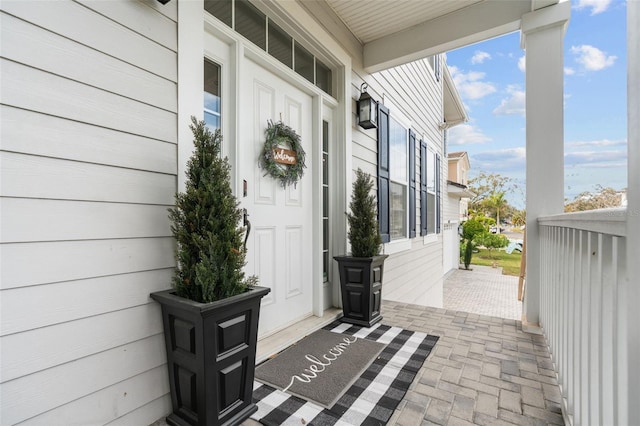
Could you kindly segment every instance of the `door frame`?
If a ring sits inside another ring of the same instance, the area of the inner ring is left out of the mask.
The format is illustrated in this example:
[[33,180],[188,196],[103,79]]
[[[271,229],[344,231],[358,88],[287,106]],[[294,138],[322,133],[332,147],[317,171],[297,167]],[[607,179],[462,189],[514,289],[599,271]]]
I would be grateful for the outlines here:
[[[287,19],[298,34],[305,33],[305,39],[313,39],[321,54],[324,62],[332,66],[334,83],[335,98],[330,96],[278,61],[209,14],[205,13],[203,0],[178,3],[178,166],[178,191],[184,191],[186,164],[193,150],[192,136],[189,127],[191,116],[203,119],[203,61],[206,56],[222,66],[222,118],[223,140],[229,142],[237,139],[241,122],[242,111],[240,103],[240,78],[244,62],[250,59],[312,97],[313,164],[309,164],[308,176],[313,182],[313,252],[312,315],[323,316],[324,307],[340,305],[340,293],[335,291],[336,273],[332,274],[331,300],[326,301],[322,275],[322,124],[325,107],[331,108],[334,112],[331,179],[332,183],[331,206],[332,234],[330,250],[335,254],[346,253],[346,219],[337,213],[346,211],[351,181],[351,151],[352,103],[351,70],[351,58],[326,32],[315,37],[289,17]],[[236,195],[242,194],[242,185],[237,160],[240,154],[238,144],[224,144],[232,166],[232,187]],[[209,34],[228,46],[228,58],[205,44],[205,32]]]

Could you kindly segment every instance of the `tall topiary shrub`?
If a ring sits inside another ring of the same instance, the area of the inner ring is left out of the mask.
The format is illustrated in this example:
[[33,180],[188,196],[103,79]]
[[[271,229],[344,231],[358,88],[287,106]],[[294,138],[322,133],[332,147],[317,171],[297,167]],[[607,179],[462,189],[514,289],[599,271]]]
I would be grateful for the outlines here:
[[480,222],[474,219],[470,219],[463,224],[463,237],[465,244],[464,254],[463,259],[464,267],[468,270],[471,263],[472,256],[473,254],[474,244],[473,240],[476,235],[486,232],[485,226]]
[[173,282],[177,295],[202,303],[207,303],[233,296],[246,291],[247,285],[242,269],[245,263],[245,252],[243,246],[243,238],[244,228],[239,225],[242,215],[237,198],[233,195],[230,183],[230,165],[227,158],[221,158],[221,135],[219,130],[212,134],[203,121],[198,121],[192,117],[191,129],[194,136],[195,151],[187,164],[185,193],[177,193],[174,208],[169,209],[169,217],[172,223],[171,227],[177,243],[177,266]]
[[352,256],[357,257],[372,257],[378,255],[380,251],[381,241],[377,219],[377,205],[375,197],[372,193],[373,183],[371,177],[360,169],[356,170],[356,178],[353,184],[353,190],[350,205],[351,212],[347,213],[349,228],[348,237],[351,244]]

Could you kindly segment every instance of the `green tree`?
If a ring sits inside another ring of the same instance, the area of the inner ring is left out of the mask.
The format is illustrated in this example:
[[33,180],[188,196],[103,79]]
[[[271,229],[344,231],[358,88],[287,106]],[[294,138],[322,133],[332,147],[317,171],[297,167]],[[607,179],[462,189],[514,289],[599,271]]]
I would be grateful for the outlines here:
[[480,222],[474,219],[470,219],[463,224],[463,242],[464,248],[463,261],[464,267],[468,270],[471,262],[474,246],[475,246],[473,240],[476,235],[487,231],[484,225]]
[[485,204],[491,209],[495,211],[497,232],[500,233],[500,218],[501,212],[503,212],[508,204],[508,202],[505,197],[505,193],[502,191],[500,192],[494,192],[485,200]]
[[356,178],[353,184],[353,190],[350,205],[351,212],[347,214],[349,226],[348,237],[350,241],[352,254],[355,257],[372,257],[378,255],[380,251],[381,242],[382,243],[377,220],[377,204],[375,196],[372,194],[373,184],[373,179],[359,168],[356,172]]
[[619,191],[609,187],[605,188],[598,184],[594,193],[587,191],[581,193],[576,196],[574,200],[565,204],[565,212],[573,212],[607,208],[619,207],[621,204],[621,193],[627,190]]
[[517,210],[513,213],[511,217],[512,223],[515,226],[522,226],[526,224],[526,210],[522,209],[524,210]]
[[178,295],[201,303],[206,303],[229,297],[244,292],[252,279],[246,281],[242,269],[245,263],[245,252],[243,246],[243,238],[244,228],[238,225],[243,216],[230,186],[230,166],[227,158],[221,158],[221,136],[218,130],[214,135],[209,131],[204,122],[192,118],[191,130],[194,136],[195,151],[187,164],[186,192],[176,194],[175,207],[169,209],[169,217],[172,222],[171,228],[177,243],[177,264],[173,284]]
[[493,250],[505,247],[509,244],[509,240],[506,236],[498,234],[493,234],[487,231],[476,234],[473,239],[474,244],[483,246],[489,250],[491,258],[493,258]]
[[485,172],[481,172],[478,176],[469,180],[469,189],[476,194],[470,201],[470,210],[476,211],[477,215],[489,215],[495,217],[499,226],[501,216],[503,219],[508,217],[508,213],[515,210],[509,203],[507,199],[507,194],[522,191],[512,178],[506,177],[496,173],[489,174]]

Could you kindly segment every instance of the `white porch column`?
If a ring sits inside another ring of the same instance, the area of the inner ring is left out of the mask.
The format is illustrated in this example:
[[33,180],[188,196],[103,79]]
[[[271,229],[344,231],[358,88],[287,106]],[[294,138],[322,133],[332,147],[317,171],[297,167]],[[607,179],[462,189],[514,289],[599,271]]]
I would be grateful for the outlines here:
[[540,250],[538,225],[537,220],[539,216],[563,213],[564,197],[564,163],[563,90],[563,38],[570,15],[570,2],[566,1],[523,15],[521,25],[521,45],[526,51],[526,201],[527,221],[526,284],[523,319],[530,323],[535,324],[539,322],[540,304]]
[[626,307],[626,335],[627,355],[621,370],[622,374],[627,373],[628,381],[627,388],[621,390],[619,405],[622,412],[618,420],[620,424],[640,424],[640,406],[637,402],[640,394],[640,373],[637,367],[637,363],[640,358],[640,323],[638,319],[638,309],[640,305],[640,265],[638,261],[640,257],[640,249],[637,238],[640,233],[640,125],[639,121],[640,113],[640,1],[628,1],[627,6],[627,47],[628,87],[627,91],[628,99],[628,196],[627,219],[627,278],[625,288],[620,295]]

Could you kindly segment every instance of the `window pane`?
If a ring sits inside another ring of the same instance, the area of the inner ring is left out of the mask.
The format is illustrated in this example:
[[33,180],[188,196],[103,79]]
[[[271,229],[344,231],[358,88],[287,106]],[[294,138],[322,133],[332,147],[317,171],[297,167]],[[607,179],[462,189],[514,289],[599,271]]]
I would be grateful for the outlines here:
[[220,129],[220,119],[219,115],[214,115],[207,112],[205,112],[204,116],[204,120],[208,128],[212,131],[217,130],[215,129]]
[[293,56],[292,49],[292,37],[288,35],[285,31],[269,20],[268,28],[269,27],[268,53],[290,68],[292,68],[292,60]]
[[390,236],[391,240],[406,238],[407,234],[406,213],[407,209],[406,208],[407,199],[406,194],[406,186],[391,182],[390,187]]
[[322,90],[332,96],[332,74],[331,70],[316,58],[316,86]]
[[231,27],[232,11],[232,0],[205,0],[204,5],[205,10],[210,13],[214,16],[219,19],[228,26]]
[[204,118],[206,123],[211,130],[220,129],[220,124],[221,109],[220,100],[220,66],[206,59],[204,61]]
[[431,192],[435,192],[436,188],[435,171],[435,154],[431,151],[427,150],[427,190]]
[[390,118],[389,136],[390,140],[390,177],[394,180],[407,183],[408,168],[407,130],[396,121]]
[[313,55],[297,43],[295,43],[295,71],[309,81],[313,83],[314,81],[314,59]]
[[436,232],[436,198],[435,194],[427,193],[427,234],[431,234]]
[[252,42],[264,50],[266,50],[266,16],[250,3],[246,0],[235,0],[235,30],[244,36]]

